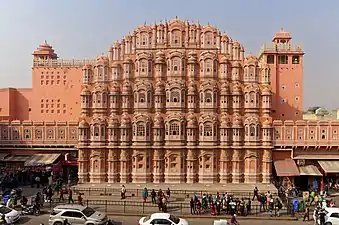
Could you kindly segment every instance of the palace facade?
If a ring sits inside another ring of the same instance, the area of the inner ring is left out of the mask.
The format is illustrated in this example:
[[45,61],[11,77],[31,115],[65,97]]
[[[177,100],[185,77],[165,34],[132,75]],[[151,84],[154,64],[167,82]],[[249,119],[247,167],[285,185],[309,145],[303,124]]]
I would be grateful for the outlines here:
[[[258,56],[250,55],[245,56],[245,49],[241,44],[212,26],[182,21],[177,18],[169,22],[141,26],[110,47],[107,56],[99,56],[94,60],[63,60],[58,58],[52,47],[46,41],[33,54],[33,89],[3,89],[0,95],[7,99],[1,104],[0,117],[7,120],[0,124],[1,133],[0,146],[8,151],[30,145],[34,151],[40,146],[52,150],[69,144],[78,151],[79,183],[125,183],[129,182],[138,183],[152,182],[161,183],[270,183],[273,173],[278,175],[282,164],[295,168],[314,163],[294,160],[295,155],[309,155],[308,149],[332,151],[339,145],[337,137],[339,126],[336,122],[312,122],[302,121],[303,97],[303,51],[300,46],[292,46],[290,33],[282,30],[275,35],[271,44],[263,46]],[[284,162],[279,164],[275,160]]]

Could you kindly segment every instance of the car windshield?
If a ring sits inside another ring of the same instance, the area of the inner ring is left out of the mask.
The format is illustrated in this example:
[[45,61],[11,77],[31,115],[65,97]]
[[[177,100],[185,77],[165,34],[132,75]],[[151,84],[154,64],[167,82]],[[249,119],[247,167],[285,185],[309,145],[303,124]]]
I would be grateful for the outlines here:
[[89,217],[95,213],[95,210],[89,207],[87,207],[81,212],[87,217]]
[[176,224],[178,224],[180,221],[181,220],[177,217],[173,215],[170,215],[169,219]]
[[0,214],[4,214],[2,215],[10,213],[10,212],[13,210],[5,206],[0,206]]

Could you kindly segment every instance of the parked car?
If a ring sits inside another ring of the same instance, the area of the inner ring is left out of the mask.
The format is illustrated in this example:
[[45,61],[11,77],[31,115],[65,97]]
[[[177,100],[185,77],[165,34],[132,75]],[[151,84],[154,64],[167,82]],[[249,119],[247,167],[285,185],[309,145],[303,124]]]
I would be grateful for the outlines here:
[[142,217],[139,221],[139,225],[155,225],[159,224],[170,225],[174,224],[181,225],[189,225],[188,221],[184,219],[180,218],[177,217],[168,213],[155,213],[148,217]]
[[[324,209],[325,217],[325,225],[339,225],[339,208],[326,208]],[[318,224],[320,224],[320,221],[318,221]]]
[[5,217],[6,222],[7,224],[11,224],[15,223],[20,220],[20,213],[16,210],[15,210],[3,205],[0,205],[0,213],[1,217],[3,214]]
[[107,217],[105,213],[99,212],[89,207],[82,206],[80,205],[75,204],[71,205],[60,205],[55,207],[52,211],[50,215],[49,221],[49,225],[62,225],[65,220],[66,218],[70,224],[75,225],[102,225],[106,223],[107,221]]

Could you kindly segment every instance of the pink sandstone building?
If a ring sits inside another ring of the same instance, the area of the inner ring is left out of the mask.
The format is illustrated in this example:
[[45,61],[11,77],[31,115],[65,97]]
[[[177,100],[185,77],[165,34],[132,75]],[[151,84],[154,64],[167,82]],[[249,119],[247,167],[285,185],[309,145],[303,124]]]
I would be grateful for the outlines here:
[[190,23],[176,19],[169,22],[139,27],[109,48],[107,56],[102,55],[93,60],[59,60],[53,48],[46,42],[33,52],[32,89],[1,89],[0,116],[2,120],[0,127],[0,145],[2,152],[14,155],[70,153],[77,157],[79,183],[86,183],[143,183],[147,182],[164,183],[270,183],[272,176],[284,177],[317,176],[327,175],[336,168],[336,154],[339,144],[339,122],[314,122],[302,121],[303,99],[303,51],[300,46],[292,46],[290,33],[283,31],[277,32],[270,45],[264,45],[258,56],[250,55],[245,56],[245,49],[241,44],[212,26],[203,26],[197,23]]

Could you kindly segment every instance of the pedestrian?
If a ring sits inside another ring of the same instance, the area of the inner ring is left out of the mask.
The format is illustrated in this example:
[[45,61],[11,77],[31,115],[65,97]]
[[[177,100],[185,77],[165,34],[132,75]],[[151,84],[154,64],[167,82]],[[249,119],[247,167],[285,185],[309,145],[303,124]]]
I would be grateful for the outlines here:
[[259,196],[258,195],[259,191],[256,185],[253,191],[253,196],[252,200],[253,202],[256,197],[257,201]]
[[121,199],[125,199],[126,197],[126,189],[124,185],[122,185],[121,190]]
[[152,203],[154,204],[158,203],[156,201],[156,193],[154,189],[152,189],[151,195]]
[[64,201],[65,201],[64,198],[64,190],[62,187],[59,192],[59,202]]
[[81,193],[79,193],[78,196],[78,204],[83,206],[83,199],[81,195]]
[[73,194],[71,188],[69,188],[68,193],[68,204],[72,204],[70,203],[74,204],[74,201],[72,195],[73,197]]
[[313,215],[314,225],[318,225],[318,209],[316,206],[313,212]]
[[167,201],[169,202],[171,193],[170,188],[168,188],[166,192]]
[[195,202],[193,196],[190,201],[190,208],[192,216],[194,213],[195,215]]
[[146,202],[148,197],[148,191],[146,187],[145,187],[142,193],[143,201],[144,202]]
[[324,210],[321,210],[319,213],[319,217],[320,225],[324,225],[325,223],[325,218],[326,214],[325,214]]
[[306,221],[306,218],[308,222],[309,220],[309,207],[306,207],[305,210],[304,214],[303,221]]

